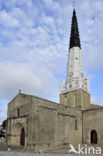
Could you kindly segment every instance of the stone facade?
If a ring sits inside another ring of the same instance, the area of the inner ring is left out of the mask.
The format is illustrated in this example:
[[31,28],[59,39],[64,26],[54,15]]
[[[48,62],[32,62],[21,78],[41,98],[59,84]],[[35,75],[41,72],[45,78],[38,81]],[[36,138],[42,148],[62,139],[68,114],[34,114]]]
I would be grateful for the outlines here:
[[[20,146],[20,143],[21,131],[23,127],[25,131],[25,148],[30,149],[38,150],[43,149],[50,147],[68,144],[70,143],[74,145],[85,143],[86,144],[90,144],[91,142],[91,131],[95,129],[98,135],[98,143],[101,144],[103,143],[103,122],[102,118],[103,114],[103,108],[98,106],[92,105],[88,102],[88,109],[86,109],[82,110],[80,104],[79,107],[75,107],[75,105],[71,106],[70,107],[69,103],[65,104],[63,102],[60,104],[56,103],[46,100],[33,96],[20,93],[8,104],[8,122],[7,135],[7,139],[8,145]],[[79,90],[79,94],[82,97],[83,92]],[[66,100],[69,101],[69,99]],[[60,95],[63,96],[65,95]]]
[[[81,133],[82,135],[81,127],[82,129],[81,111],[73,108],[68,108],[70,107],[60,104],[56,103],[36,97],[19,93],[8,105],[8,133],[7,138],[8,145],[20,146],[20,141],[21,131],[23,127],[25,131],[25,148],[38,150],[52,146],[62,145],[71,143],[73,144],[78,143],[82,143],[82,138]],[[75,136],[75,140],[74,141],[73,136]],[[19,109],[19,113],[18,115],[18,111]],[[71,133],[72,135],[69,134]]]
[[[23,127],[25,131],[25,148],[30,149],[38,150],[43,149],[47,149],[45,148],[56,146],[69,144],[70,143],[74,145],[85,143],[86,144],[90,144],[91,142],[91,131],[95,129],[98,135],[98,144],[102,144],[103,142],[103,122],[102,118],[103,114],[103,108],[98,106],[92,105],[88,102],[88,109],[86,109],[82,110],[80,104],[78,108],[73,105],[70,106],[68,102],[66,105],[63,103],[59,104],[33,96],[20,93],[8,104],[8,122],[7,139],[8,145],[20,146],[20,143],[21,131]],[[83,92],[79,90],[79,94],[82,97]],[[19,114],[18,112],[19,109]]]

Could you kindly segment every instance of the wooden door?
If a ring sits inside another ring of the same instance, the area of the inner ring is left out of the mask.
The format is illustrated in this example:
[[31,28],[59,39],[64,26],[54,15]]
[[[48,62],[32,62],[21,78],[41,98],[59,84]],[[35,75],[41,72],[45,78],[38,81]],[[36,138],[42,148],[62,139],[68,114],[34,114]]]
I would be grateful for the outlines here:
[[25,131],[23,127],[21,131],[20,141],[20,145],[25,146]]
[[97,144],[97,132],[94,130],[92,130],[91,133],[91,143],[96,144]]

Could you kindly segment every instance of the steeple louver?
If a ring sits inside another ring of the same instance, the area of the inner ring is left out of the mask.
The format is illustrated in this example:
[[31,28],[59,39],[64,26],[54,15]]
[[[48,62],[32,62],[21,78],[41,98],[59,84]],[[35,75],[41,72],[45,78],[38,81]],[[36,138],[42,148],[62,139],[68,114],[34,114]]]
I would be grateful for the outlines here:
[[70,42],[69,49],[73,47],[77,47],[81,48],[80,39],[79,35],[78,24],[76,14],[76,12],[74,8],[73,13],[72,22],[71,29]]

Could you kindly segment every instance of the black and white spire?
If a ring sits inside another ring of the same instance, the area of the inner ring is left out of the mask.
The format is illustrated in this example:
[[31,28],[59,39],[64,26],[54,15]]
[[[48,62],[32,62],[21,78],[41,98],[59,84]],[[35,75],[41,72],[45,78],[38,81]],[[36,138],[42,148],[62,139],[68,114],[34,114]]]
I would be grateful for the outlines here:
[[88,92],[89,92],[89,79],[87,75],[85,78],[84,74],[82,60],[82,53],[80,41],[78,26],[76,14],[75,8],[73,11],[72,21],[71,30],[70,41],[69,50],[69,54],[67,68],[67,73],[66,80],[64,88],[65,88],[64,92],[72,91],[75,90],[80,89],[80,88]]

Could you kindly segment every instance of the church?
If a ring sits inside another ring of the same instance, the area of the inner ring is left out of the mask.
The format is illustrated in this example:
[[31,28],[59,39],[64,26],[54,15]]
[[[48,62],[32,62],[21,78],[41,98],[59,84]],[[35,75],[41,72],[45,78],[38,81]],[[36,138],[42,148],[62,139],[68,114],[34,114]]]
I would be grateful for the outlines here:
[[21,146],[27,149],[36,151],[42,149],[46,149],[52,147],[73,144],[71,145],[86,144],[99,144],[99,145],[103,144],[103,107],[98,105],[91,104],[90,100],[89,83],[89,79],[87,75],[85,77],[84,74],[82,60],[82,52],[79,33],[77,18],[75,9],[74,8],[72,19],[70,39],[69,48],[69,54],[67,68],[67,74],[65,83],[65,87],[61,84],[60,98],[59,103],[57,103],[47,100],[31,95],[27,95],[19,92],[13,100],[8,104],[7,125],[7,134],[6,138],[8,146]]

